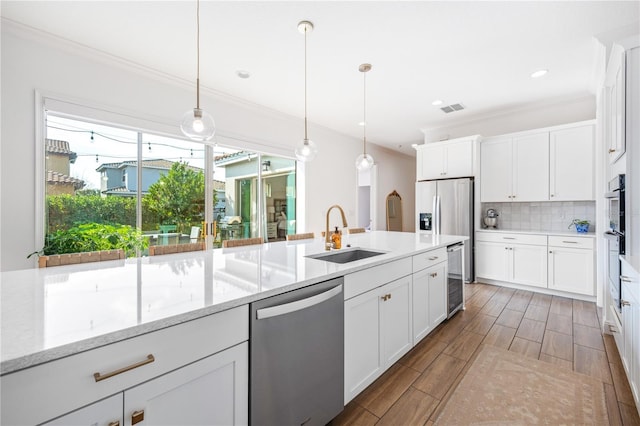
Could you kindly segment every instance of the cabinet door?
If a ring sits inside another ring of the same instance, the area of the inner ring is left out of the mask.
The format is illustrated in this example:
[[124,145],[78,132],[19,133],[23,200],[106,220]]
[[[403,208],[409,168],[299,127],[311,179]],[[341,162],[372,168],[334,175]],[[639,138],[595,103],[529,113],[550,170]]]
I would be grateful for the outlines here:
[[446,144],[444,155],[444,173],[443,177],[449,178],[473,176],[473,140],[466,140],[464,141],[453,142]]
[[622,330],[624,343],[623,348],[620,352],[627,375],[633,394],[637,406],[640,406],[640,300],[640,276],[623,262],[621,275],[622,283]]
[[594,200],[594,130],[592,125],[550,132],[550,200],[554,201],[577,200]]
[[553,289],[582,294],[591,296],[595,295],[594,284],[594,261],[593,250],[581,249],[563,248],[550,246],[548,257],[548,287]]
[[244,342],[238,345],[183,367],[128,390],[124,394],[124,407],[125,425],[129,426],[134,424],[149,425],[230,425],[248,424],[248,343]]
[[510,281],[510,275],[507,262],[508,256],[508,247],[501,243],[478,241],[476,243],[476,275],[479,277],[503,281]]
[[481,155],[480,181],[481,187],[481,202],[500,202],[511,201],[512,191],[512,148],[510,139],[489,139],[483,140],[480,145]]
[[122,392],[118,394],[58,418],[52,421],[42,424],[45,426],[118,426],[123,424],[122,414],[123,400]]
[[380,357],[380,333],[379,320],[380,314],[379,289],[375,289],[345,301],[344,313],[345,317],[345,368],[344,372],[345,380],[345,405],[379,376],[382,371],[382,365]]
[[417,153],[417,180],[440,179],[444,177],[445,172],[444,167],[445,149],[442,143],[438,143],[434,144],[426,144],[419,146],[419,149]]
[[413,324],[413,344],[414,346],[427,335],[439,324],[447,318],[447,281],[446,283],[447,272],[446,263],[440,263],[413,274],[412,290]]
[[517,137],[513,139],[513,160],[509,164],[513,164],[513,189],[511,201],[523,202],[534,201],[545,201],[549,199],[549,132],[544,132],[523,136]]
[[547,287],[547,246],[521,245],[517,244],[509,247],[511,253],[512,267],[512,280],[516,283],[539,287]]
[[447,281],[448,272],[447,272],[447,263],[442,263],[429,269],[429,293],[428,298],[429,310],[428,308],[430,329],[432,330],[443,321],[447,318],[448,309],[447,296],[448,292]]
[[383,365],[385,369],[389,367],[398,360],[411,349],[413,341],[412,336],[412,313],[411,290],[411,275],[385,285],[380,288],[379,299],[381,305],[380,314],[381,354]]

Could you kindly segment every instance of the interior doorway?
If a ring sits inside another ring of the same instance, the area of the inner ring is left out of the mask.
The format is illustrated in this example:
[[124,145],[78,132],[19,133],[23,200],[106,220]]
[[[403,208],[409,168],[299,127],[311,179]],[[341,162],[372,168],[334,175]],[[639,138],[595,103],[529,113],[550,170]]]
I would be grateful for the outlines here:
[[369,230],[373,230],[377,229],[377,213],[376,209],[377,201],[377,165],[373,165],[371,169],[364,171],[358,171],[357,180],[357,189],[356,200],[357,214],[355,227],[361,227]]

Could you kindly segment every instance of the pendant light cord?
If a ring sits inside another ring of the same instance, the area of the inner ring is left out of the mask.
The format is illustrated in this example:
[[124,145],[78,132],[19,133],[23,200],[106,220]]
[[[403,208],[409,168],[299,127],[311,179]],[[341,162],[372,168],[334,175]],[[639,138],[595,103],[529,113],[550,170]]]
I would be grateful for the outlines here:
[[197,84],[197,101],[196,106],[197,104],[197,109],[200,109],[200,82],[199,78],[200,72],[200,0],[197,0],[197,80],[196,78]]
[[307,124],[307,34],[308,28],[305,23],[304,32],[304,143],[306,144],[308,143]]
[[363,153],[366,157],[366,128],[367,124],[366,117],[366,71],[362,74],[364,75],[363,94]]

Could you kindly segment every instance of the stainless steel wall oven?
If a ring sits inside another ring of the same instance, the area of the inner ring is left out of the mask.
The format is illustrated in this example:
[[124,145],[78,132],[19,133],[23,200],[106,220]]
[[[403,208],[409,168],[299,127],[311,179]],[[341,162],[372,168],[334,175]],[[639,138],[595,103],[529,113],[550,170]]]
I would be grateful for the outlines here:
[[621,297],[620,262],[619,255],[625,254],[625,175],[623,174],[617,176],[609,182],[608,191],[605,195],[608,201],[608,206],[609,228],[605,234],[607,241],[608,286],[616,311],[620,316],[621,310]]

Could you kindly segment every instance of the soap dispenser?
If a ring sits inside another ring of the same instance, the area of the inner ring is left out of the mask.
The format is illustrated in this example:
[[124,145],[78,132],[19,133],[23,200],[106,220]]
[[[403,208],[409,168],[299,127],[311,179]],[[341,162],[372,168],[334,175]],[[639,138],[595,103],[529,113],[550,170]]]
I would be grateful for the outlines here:
[[337,226],[336,225],[334,233],[332,234],[331,238],[333,245],[334,249],[340,249],[341,247],[341,236]]

